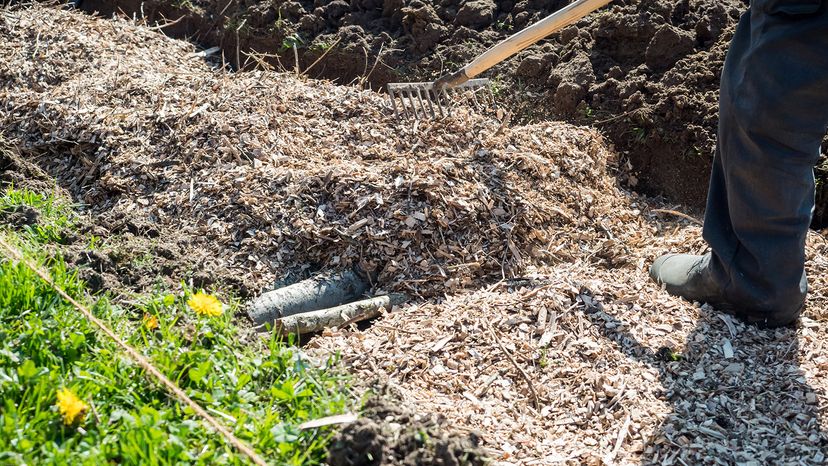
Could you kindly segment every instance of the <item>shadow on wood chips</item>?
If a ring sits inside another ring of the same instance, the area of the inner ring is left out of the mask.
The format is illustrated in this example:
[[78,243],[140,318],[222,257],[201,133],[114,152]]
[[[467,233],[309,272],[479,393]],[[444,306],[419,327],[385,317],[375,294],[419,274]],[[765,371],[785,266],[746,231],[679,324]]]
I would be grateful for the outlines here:
[[[752,329],[753,346],[742,338],[741,350],[751,353],[735,359],[730,340],[740,333],[730,317],[705,307],[685,341],[678,346],[685,349],[680,353],[670,346],[655,348],[628,332],[629,325],[604,312],[602,303],[594,299],[591,290],[583,289],[579,292],[583,303],[582,311],[600,332],[625,355],[658,371],[663,399],[671,402],[672,410],[652,435],[655,440],[640,458],[641,465],[672,464],[677,456],[686,454],[686,450],[699,434],[711,437],[721,442],[707,444],[708,455],[725,457],[734,453],[750,455],[766,464],[783,462],[798,456],[793,439],[779,451],[772,452],[759,448],[734,448],[724,443],[732,433],[750,431],[760,434],[765,429],[775,437],[787,435],[808,441],[812,456],[798,458],[805,464],[822,464],[828,457],[828,438],[822,428],[821,414],[817,402],[821,392],[811,387],[799,365],[799,337],[795,329],[784,328],[762,332]],[[722,334],[713,329],[721,326],[723,320],[728,333],[721,348],[709,343],[722,339]],[[714,363],[718,351],[723,351],[724,361]],[[747,369],[745,362],[750,360],[755,366]],[[779,347],[782,351],[769,351],[767,347]],[[758,344],[764,340],[767,346]]]

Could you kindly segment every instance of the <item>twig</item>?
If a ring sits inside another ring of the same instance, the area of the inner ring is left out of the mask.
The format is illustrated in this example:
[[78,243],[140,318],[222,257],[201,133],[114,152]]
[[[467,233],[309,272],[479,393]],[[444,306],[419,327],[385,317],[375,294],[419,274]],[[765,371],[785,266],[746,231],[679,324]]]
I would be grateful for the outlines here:
[[101,420],[97,411],[93,400],[90,400],[90,406],[93,416],[95,417],[96,423],[100,424]]
[[346,413],[344,414],[329,416],[305,422],[299,425],[297,429],[303,430],[334,425],[351,423],[357,420],[358,416],[353,413]]
[[186,17],[184,16],[180,16],[180,17],[174,20],[166,22],[167,23],[161,24],[156,24],[155,26],[149,27],[146,29],[153,30],[160,30],[176,24]]
[[[263,60],[271,58],[275,59],[278,65],[278,69],[282,72],[287,72],[288,70],[281,62],[278,54],[270,54],[262,52],[257,53],[255,52],[242,52],[246,55],[251,57],[261,65],[263,63],[268,63]],[[277,68],[269,64],[263,69],[267,70],[273,70],[277,69]]]
[[295,41],[292,45],[293,55],[294,53],[295,65],[295,75],[298,76],[302,74],[300,67],[298,51]]
[[239,26],[235,31],[236,47],[236,66],[238,71],[241,71],[240,48],[240,39],[239,32],[240,28],[244,25],[245,18]]
[[533,399],[533,407],[536,409],[540,409],[540,403],[538,395],[531,380],[523,369],[519,365],[511,354],[502,344],[495,330],[490,322],[486,321],[487,327],[493,337],[495,342],[504,354],[521,375],[526,382]]
[[367,79],[368,68],[369,60],[368,53],[365,47],[361,47],[365,58],[365,62],[364,69],[362,76],[364,76],[359,81],[363,83],[368,80]]
[[275,70],[275,67],[265,61],[260,54],[254,53],[245,53],[247,59],[251,59],[255,61],[259,68],[266,71],[271,71]]
[[495,131],[494,136],[497,136],[503,133],[503,132],[509,124],[511,120],[512,114],[512,113],[507,111],[504,116],[497,130]]
[[40,32],[38,32],[35,39],[35,46],[33,51],[30,57],[34,59],[36,56],[39,50],[40,46]]
[[305,69],[303,73],[307,76],[309,76],[308,73],[313,67],[317,64],[334,48],[338,45],[341,40],[341,38],[340,38],[332,45],[318,58],[309,66]]
[[382,55],[384,46],[386,44],[382,43],[378,52],[374,63],[371,69],[367,74],[365,77],[366,82],[374,72],[379,62]]
[[703,222],[693,217],[683,213],[674,210],[664,209],[652,209],[651,212],[661,213],[668,214],[680,217],[692,222],[698,225],[703,225]]
[[640,110],[637,108],[632,110],[631,110],[615,116],[600,121],[594,122],[592,123],[596,125],[607,123],[614,120],[627,116],[633,113],[637,110]]
[[393,326],[389,326],[376,324],[372,327],[389,330],[396,332],[399,332],[407,334],[412,334],[414,335],[422,333],[420,332],[402,329],[398,327]]
[[631,416],[628,414],[618,434],[613,450],[607,455],[603,459],[604,463],[612,463],[620,449],[628,433],[629,427],[631,423]]
[[233,2],[233,0],[229,0],[222,10],[220,11],[218,15],[219,17],[223,16],[226,11]]
[[162,373],[148,360],[135,349],[120,338],[102,321],[95,317],[90,310],[76,301],[54,282],[46,272],[29,261],[15,248],[0,238],[0,244],[8,253],[11,258],[24,264],[43,280],[58,294],[72,305],[91,322],[123,349],[130,358],[148,373],[155,377],[176,398],[188,406],[242,453],[250,458],[253,463],[260,466],[267,466],[266,462],[249,446],[233,435],[231,431],[209,414],[180,388]]

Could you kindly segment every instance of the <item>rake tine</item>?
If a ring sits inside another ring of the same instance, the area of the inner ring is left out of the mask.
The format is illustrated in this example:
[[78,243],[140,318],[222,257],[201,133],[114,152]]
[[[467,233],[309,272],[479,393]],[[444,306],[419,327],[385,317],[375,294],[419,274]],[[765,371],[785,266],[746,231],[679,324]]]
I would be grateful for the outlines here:
[[441,118],[444,118],[445,116],[440,100],[440,95],[433,88],[429,91],[434,98],[434,100],[440,113]]
[[419,88],[417,88],[416,91],[417,99],[419,103],[423,113],[423,118],[426,118],[427,114],[426,108],[422,98],[422,96]]
[[424,89],[417,89],[417,93],[421,98],[428,106],[428,111],[431,115],[432,120],[433,119],[437,118],[437,114],[434,111],[434,106],[431,102],[431,98],[428,94],[428,90]]
[[[414,89],[410,89],[410,93],[412,101],[412,105],[416,108],[419,100],[419,106],[423,111],[424,112],[424,107],[421,100],[420,99],[418,94],[418,90]],[[414,100],[415,96],[417,97],[417,100]]]
[[482,109],[476,97],[476,90],[472,89],[471,91],[471,95],[474,108],[479,111]]
[[420,119],[419,114],[417,110],[416,103],[415,103],[413,98],[413,94],[411,90],[407,90],[406,93],[408,97],[408,101],[413,111],[414,117],[415,121],[416,120]]
[[487,86],[488,93],[491,99],[493,108],[495,111],[497,108],[497,102],[494,94],[491,88]]
[[406,118],[410,117],[414,118],[414,114],[406,103],[406,100],[403,92],[402,94],[401,92],[400,99],[401,104],[405,109]]
[[[427,90],[423,93],[424,95],[424,99],[428,105],[428,107],[432,117],[432,119],[436,119],[436,114],[429,94]],[[421,94],[421,92],[418,88],[418,94]]]
[[404,112],[407,119],[409,117],[411,112],[406,104],[405,95],[404,91],[401,91],[399,97],[401,105],[404,110]]
[[443,88],[441,92],[442,92],[442,95],[445,99],[446,104],[448,111],[448,115],[451,116],[452,114],[452,103],[450,99],[450,95],[448,93],[447,89]]
[[406,96],[406,93],[404,89],[400,89],[400,100],[401,104],[405,110],[407,118],[409,116],[411,112],[408,105],[407,104],[405,96]]
[[397,108],[395,101],[395,98],[394,91],[389,91],[389,95],[391,103],[394,113],[396,119],[400,119],[400,115]]
[[453,88],[451,89],[452,93],[452,99],[453,99],[452,103],[455,104],[459,102],[462,105],[464,101],[464,95],[463,91],[459,88]]
[[396,109],[397,108],[396,103],[397,99],[399,99],[401,108],[401,112],[402,118],[407,118],[408,116],[408,111],[401,96],[398,93],[398,91],[392,91],[393,93],[394,108]]
[[456,90],[452,88],[448,88],[443,90],[443,94],[445,97],[448,106],[453,106],[454,101],[453,100],[454,93],[456,93]]

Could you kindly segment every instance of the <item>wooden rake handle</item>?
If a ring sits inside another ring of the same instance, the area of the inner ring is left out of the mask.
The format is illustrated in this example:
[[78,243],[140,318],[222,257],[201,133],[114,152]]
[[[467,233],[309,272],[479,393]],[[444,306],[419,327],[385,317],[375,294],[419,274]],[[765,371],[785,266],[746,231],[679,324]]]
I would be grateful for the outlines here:
[[613,0],[578,0],[548,16],[542,20],[507,38],[480,55],[456,73],[446,75],[438,79],[434,84],[437,89],[451,88],[475,77],[556,31],[576,22],[596,10],[611,2]]

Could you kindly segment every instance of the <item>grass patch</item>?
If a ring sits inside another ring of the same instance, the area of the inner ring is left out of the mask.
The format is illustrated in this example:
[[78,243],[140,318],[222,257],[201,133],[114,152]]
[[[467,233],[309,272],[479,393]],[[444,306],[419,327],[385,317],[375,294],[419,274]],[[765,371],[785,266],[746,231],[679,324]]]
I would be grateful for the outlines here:
[[58,201],[56,197],[52,195],[47,196],[25,189],[19,190],[9,186],[0,197],[0,219],[16,213],[22,219],[29,217],[22,226],[22,233],[29,239],[39,243],[52,242],[60,242],[63,230],[72,226],[72,209],[70,205]]
[[[96,329],[24,265],[2,258],[0,269],[0,464],[177,464],[247,464],[246,460],[188,409],[168,396],[164,389],[124,355],[114,343]],[[142,298],[130,309],[114,305],[104,297],[91,304],[94,313],[155,364],[168,377],[270,462],[276,464],[321,464],[331,432],[327,430],[298,431],[296,425],[307,420],[343,412],[348,404],[345,383],[330,360],[322,367],[314,366],[298,352],[277,340],[241,342],[241,329],[232,322],[238,304],[227,297],[218,312],[196,313],[191,305],[195,290],[158,291]],[[47,235],[37,229],[4,231],[4,238],[50,272],[56,283],[77,300],[87,300],[84,285],[60,257],[46,252],[56,235],[46,226]],[[37,209],[43,224],[60,228],[71,223],[71,211],[44,197],[8,189],[0,202],[0,207],[21,206]]]

